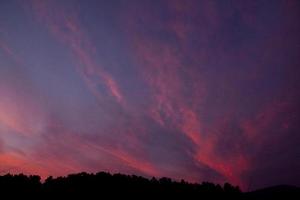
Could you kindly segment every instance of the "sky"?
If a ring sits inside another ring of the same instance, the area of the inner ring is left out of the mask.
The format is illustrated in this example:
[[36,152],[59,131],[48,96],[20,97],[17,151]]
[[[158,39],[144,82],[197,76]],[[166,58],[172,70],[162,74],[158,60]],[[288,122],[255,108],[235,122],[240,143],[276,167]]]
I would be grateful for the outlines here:
[[300,1],[295,0],[277,1],[262,1],[160,0],[113,0],[109,1],[89,0],[0,0],[0,174],[11,173],[39,174],[44,178],[50,175],[60,176],[83,171],[90,172],[107,171],[113,173],[135,174],[147,177],[168,177],[178,180],[184,179],[193,182],[207,181],[221,184],[228,182],[240,186],[244,191],[280,184],[300,185],[300,43]]

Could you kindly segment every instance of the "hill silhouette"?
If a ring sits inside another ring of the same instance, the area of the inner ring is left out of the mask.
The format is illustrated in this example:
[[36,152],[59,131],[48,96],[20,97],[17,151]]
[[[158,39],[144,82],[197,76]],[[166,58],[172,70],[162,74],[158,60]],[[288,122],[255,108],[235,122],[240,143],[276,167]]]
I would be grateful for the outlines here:
[[245,193],[241,192],[238,186],[233,186],[227,182],[223,186],[207,182],[199,183],[189,183],[183,180],[179,182],[165,177],[158,179],[154,178],[150,179],[135,175],[113,174],[102,172],[94,174],[89,174],[84,172],[76,174],[71,174],[67,176],[54,178],[50,176],[43,183],[39,176],[33,175],[27,176],[23,174],[14,175],[8,174],[0,176],[0,197],[24,199],[53,199],[68,198],[101,199],[105,197],[116,198],[116,197],[127,198],[134,198],[145,199],[166,197],[164,198],[195,199],[250,199],[272,199],[279,194],[283,197],[288,194],[292,194],[296,197],[299,197],[299,188],[286,186],[277,187]]
[[257,190],[252,192],[244,193],[245,200],[251,200],[270,199],[287,199],[291,200],[295,199],[300,199],[300,188],[298,187],[286,185],[277,185],[279,186],[275,186]]

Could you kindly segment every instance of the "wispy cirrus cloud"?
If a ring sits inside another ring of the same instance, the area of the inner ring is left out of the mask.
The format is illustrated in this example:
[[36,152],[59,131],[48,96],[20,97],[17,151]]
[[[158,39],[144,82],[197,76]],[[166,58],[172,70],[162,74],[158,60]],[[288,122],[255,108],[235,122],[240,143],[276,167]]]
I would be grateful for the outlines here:
[[226,181],[239,185],[244,189],[261,187],[277,183],[297,183],[299,175],[293,172],[298,167],[299,141],[299,77],[299,5],[296,1],[267,3],[260,1],[226,3],[211,1],[185,1],[114,1],[110,2],[98,1],[33,1],[29,3],[9,1],[0,6],[0,58],[0,137],[3,143],[0,153],[1,169],[11,169],[15,172],[35,172],[44,175],[64,175],[71,172],[86,171],[93,172],[101,170],[151,176],[165,176],[192,181],[211,181],[219,183]]
[[54,2],[44,1],[32,1],[32,8],[36,15],[38,21],[45,24],[54,35],[61,41],[70,48],[75,58],[79,61],[75,62],[78,71],[82,77],[87,86],[90,90],[96,97],[99,101],[103,101],[105,99],[105,95],[100,91],[98,89],[98,84],[104,84],[108,92],[119,104],[124,100],[118,85],[112,76],[106,71],[101,66],[94,58],[96,55],[96,48],[92,44],[87,35],[86,31],[83,30],[80,24],[80,21],[77,14],[75,9],[69,11],[62,6],[60,6]]
[[15,68],[15,70],[10,70],[17,74],[14,76],[10,76],[10,74],[3,73],[1,79],[0,84],[1,82],[0,91],[1,95],[0,100],[0,124],[24,136],[30,136],[39,133],[43,127],[44,121],[44,116],[41,102],[31,96],[34,92],[33,88],[29,87],[33,85],[32,83],[23,71],[23,69],[26,65],[18,55],[10,48],[8,44],[1,40],[0,45],[0,49],[12,64],[3,67],[3,70],[10,68]]
[[[192,44],[193,39],[197,42],[201,43],[205,51],[211,51],[218,55],[223,47],[224,43],[212,43],[210,48],[208,42],[213,38],[215,33],[221,29],[222,21],[218,8],[214,3],[199,3],[183,4],[176,2],[175,4],[167,3],[164,8],[168,17],[165,19],[157,12],[147,8],[133,9],[129,9],[127,21],[130,28],[129,36],[133,44],[134,52],[133,56],[138,64],[144,67],[139,70],[150,87],[151,93],[152,103],[147,113],[160,125],[174,131],[181,132],[191,142],[193,149],[189,154],[195,165],[202,166],[206,166],[214,170],[222,176],[226,180],[240,185],[245,187],[242,177],[247,171],[250,166],[248,155],[244,152],[237,149],[226,157],[219,153],[219,146],[222,140],[222,130],[217,121],[214,121],[210,126],[204,120],[206,117],[204,111],[210,96],[211,85],[207,80],[207,68],[209,58],[205,57],[207,53],[198,48],[197,44]],[[141,31],[146,29],[145,25],[153,29],[147,32]],[[207,10],[211,11],[212,15],[208,15]],[[139,18],[135,17],[143,13]]]
[[[33,1],[32,6],[36,19],[46,25],[52,35],[69,48],[75,59],[76,71],[79,73],[90,92],[96,97],[99,105],[103,108],[105,115],[114,114],[109,112],[120,112],[122,116],[117,116],[115,124],[107,133],[101,136],[102,130],[94,130],[100,137],[95,141],[85,141],[83,135],[88,133],[81,133],[76,136],[76,133],[71,131],[66,132],[62,130],[69,129],[63,125],[58,129],[59,137],[70,137],[70,143],[57,147],[63,152],[62,155],[67,155],[66,148],[73,152],[74,146],[80,146],[82,150],[83,155],[88,159],[95,151],[101,154],[107,154],[117,159],[129,167],[147,175],[157,175],[158,171],[153,164],[148,161],[146,156],[142,152],[142,148],[139,149],[141,155],[137,156],[134,152],[128,149],[128,145],[134,144],[138,146],[141,145],[135,134],[143,134],[139,129],[138,123],[144,123],[137,119],[134,113],[126,113],[130,108],[126,106],[126,101],[115,79],[96,61],[97,53],[96,47],[92,45],[87,33],[81,26],[77,10],[73,8],[67,15],[65,11],[69,9],[52,2],[47,2]],[[107,145],[106,143],[109,138],[114,139],[115,145]],[[129,123],[133,125],[132,130],[124,125]],[[122,137],[122,140],[118,141],[117,138],[112,138],[110,134],[116,137]],[[52,134],[53,130],[52,129],[45,131],[49,134]],[[44,138],[44,142],[49,145],[48,139]],[[101,89],[104,84],[106,91]],[[72,165],[73,161],[71,161],[67,164]],[[48,149],[42,152],[51,151]],[[138,129],[140,133],[135,133]],[[113,166],[106,166],[108,167],[113,168]],[[95,158],[90,159],[95,161]],[[83,166],[80,165],[77,169]]]

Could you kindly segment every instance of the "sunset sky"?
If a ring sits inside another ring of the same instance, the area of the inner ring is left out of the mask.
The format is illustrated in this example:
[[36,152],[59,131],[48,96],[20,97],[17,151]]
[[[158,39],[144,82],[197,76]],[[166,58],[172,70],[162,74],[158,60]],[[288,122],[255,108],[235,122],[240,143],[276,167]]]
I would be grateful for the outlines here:
[[148,177],[167,177],[195,182],[207,181],[222,184],[226,181],[239,185],[244,191],[280,184],[300,185],[300,19],[300,0],[275,1],[184,0],[0,0],[0,174],[13,173],[39,174],[44,178],[50,175],[59,176],[82,171],[91,172],[106,171],[114,173],[136,174]]

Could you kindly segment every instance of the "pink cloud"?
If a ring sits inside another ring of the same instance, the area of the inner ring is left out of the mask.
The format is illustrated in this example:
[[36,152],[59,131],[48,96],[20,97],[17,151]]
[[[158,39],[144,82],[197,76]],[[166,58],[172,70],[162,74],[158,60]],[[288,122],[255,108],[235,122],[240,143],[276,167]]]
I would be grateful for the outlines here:
[[[104,137],[90,139],[83,134],[76,133],[63,126],[58,123],[49,124],[47,133],[41,143],[37,144],[35,148],[35,152],[32,156],[32,160],[38,161],[47,172],[48,175],[54,175],[56,176],[76,172],[91,170],[99,171],[108,169],[111,171],[122,171],[125,173],[131,170],[149,176],[157,176],[160,174],[158,170],[151,162],[147,161],[146,157],[143,153],[141,148],[137,149],[141,152],[142,156],[138,156],[130,150],[123,147],[117,144],[110,144]],[[93,169],[87,163],[92,162],[98,163],[98,167]],[[140,145],[139,141],[131,141],[132,144]],[[122,140],[128,140],[125,136]],[[136,137],[133,134],[131,139]],[[60,161],[64,159],[64,163]]]
[[[172,130],[180,131],[193,144],[194,152],[191,156],[194,160],[196,164],[207,166],[222,175],[228,181],[245,186],[241,179],[242,174],[248,170],[249,166],[249,162],[246,155],[240,153],[232,154],[229,158],[224,158],[217,153],[217,142],[219,135],[206,129],[202,125],[201,112],[198,112],[206,98],[205,78],[201,79],[201,73],[198,76],[193,73],[193,68],[198,66],[186,66],[182,61],[190,58],[188,54],[187,38],[190,31],[188,25],[184,25],[184,22],[177,18],[173,21],[169,22],[168,21],[161,25],[150,27],[156,27],[158,32],[162,29],[169,34],[177,36],[179,47],[165,41],[158,40],[154,37],[139,32],[140,29],[139,24],[132,21],[135,13],[131,12],[127,20],[130,20],[129,26],[131,31],[129,34],[135,50],[135,57],[139,65],[145,66],[140,71],[151,88],[152,94],[152,105],[148,111],[149,115],[160,125]],[[194,16],[193,9],[187,8],[180,6],[174,8],[170,6],[171,12],[175,12],[174,16],[185,16],[188,10],[190,15]],[[144,25],[156,21],[147,16],[148,12],[144,12],[142,19]],[[212,17],[208,23],[214,26],[218,25],[217,17]],[[185,94],[191,95],[191,97],[185,96]],[[190,81],[189,86],[186,80]]]
[[[290,113],[292,113],[293,103],[288,101],[284,102],[276,101],[266,105],[263,109],[254,116],[254,118],[243,120],[241,123],[241,127],[245,135],[248,139],[250,141],[257,145],[262,145],[270,136],[265,134],[276,127],[277,131],[281,131],[290,127],[291,121],[291,117]],[[272,138],[275,139],[275,137]]]
[[[77,59],[76,66],[76,70],[81,76],[86,85],[91,92],[97,99],[100,105],[108,101],[110,101],[103,92],[98,89],[99,84],[104,84],[109,93],[114,99],[118,103],[123,107],[123,109],[132,111],[126,104],[124,97],[116,80],[95,61],[94,57],[96,53],[96,50],[86,33],[82,28],[76,14],[66,16],[61,7],[56,11],[57,5],[46,4],[45,2],[34,2],[33,7],[37,14],[38,20],[46,24],[51,33],[70,48],[72,52]],[[137,156],[126,148],[128,147],[116,144],[117,148],[105,145],[102,142],[98,145],[90,143],[83,145],[83,141],[74,141],[74,146],[78,146],[85,151],[87,156],[89,151],[92,155],[93,150],[99,150],[116,158],[130,167],[148,175],[155,175],[159,174],[158,170],[154,166],[154,165],[146,160],[147,156],[143,155],[143,151],[141,147],[139,151],[141,155]],[[118,118],[120,124],[116,123],[115,127],[109,132],[122,132],[123,140],[128,140],[130,145],[135,139],[135,144],[139,145],[140,141],[135,137],[135,133],[130,135],[126,134],[127,130],[122,126],[129,120],[135,120],[135,114],[129,114],[130,118],[128,119]],[[143,123],[139,120],[137,120],[132,124],[135,129],[139,129],[137,123]]]

